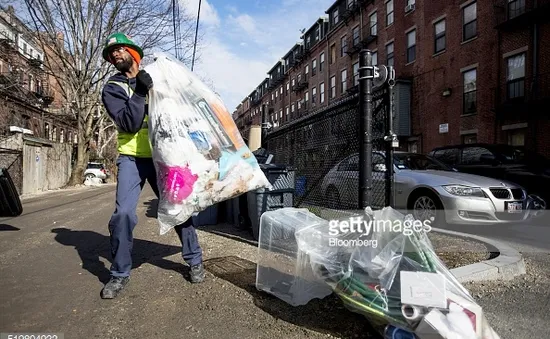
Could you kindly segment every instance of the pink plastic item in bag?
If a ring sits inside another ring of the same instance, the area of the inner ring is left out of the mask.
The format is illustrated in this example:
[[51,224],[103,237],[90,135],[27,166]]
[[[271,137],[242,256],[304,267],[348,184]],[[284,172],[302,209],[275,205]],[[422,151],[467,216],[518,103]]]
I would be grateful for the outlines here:
[[174,167],[168,167],[165,169],[167,174],[165,188],[165,193],[167,198],[171,203],[176,204],[181,203],[185,199],[192,193],[193,189],[193,184],[197,181],[198,177],[197,175],[193,175],[189,169],[190,168]]

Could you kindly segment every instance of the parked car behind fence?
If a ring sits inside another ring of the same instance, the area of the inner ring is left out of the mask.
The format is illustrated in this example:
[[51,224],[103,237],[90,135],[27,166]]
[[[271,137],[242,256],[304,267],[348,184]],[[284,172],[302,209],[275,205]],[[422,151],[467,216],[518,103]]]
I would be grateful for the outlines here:
[[550,198],[550,160],[523,147],[498,144],[476,143],[439,147],[432,150],[429,155],[462,172],[480,175],[500,180],[505,180],[519,185],[526,189],[527,193],[538,200],[543,209],[547,209]]
[[[481,224],[504,223],[527,220],[533,215],[533,206],[522,187],[513,183],[482,176],[459,172],[455,169],[428,156],[420,154],[403,152],[394,152],[394,208],[411,212],[416,219],[424,221],[434,218],[433,224],[447,223],[454,224]],[[357,206],[359,183],[359,154],[354,154],[339,162],[328,172],[323,181],[322,188],[327,201],[343,202],[348,206]],[[373,155],[373,174],[372,191],[382,190],[385,184],[384,176],[375,173],[386,171],[385,152],[375,151]],[[373,201],[373,207],[379,208],[384,206],[384,201]]]

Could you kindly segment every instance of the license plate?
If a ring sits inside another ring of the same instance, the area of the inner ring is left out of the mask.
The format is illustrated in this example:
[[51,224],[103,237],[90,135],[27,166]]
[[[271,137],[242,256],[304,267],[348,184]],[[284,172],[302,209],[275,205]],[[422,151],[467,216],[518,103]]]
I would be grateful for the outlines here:
[[521,213],[522,211],[522,203],[520,202],[509,202],[507,206],[508,212],[509,213]]

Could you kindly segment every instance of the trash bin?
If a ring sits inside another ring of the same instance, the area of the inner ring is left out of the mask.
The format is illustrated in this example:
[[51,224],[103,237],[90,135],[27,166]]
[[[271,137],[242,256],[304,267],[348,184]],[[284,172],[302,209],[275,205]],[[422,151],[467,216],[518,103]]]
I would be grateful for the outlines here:
[[194,226],[196,227],[201,226],[212,225],[216,225],[218,222],[218,204],[216,204],[206,208],[206,209],[200,212],[196,216],[192,216]]
[[293,207],[294,202],[295,182],[295,170],[288,166],[273,164],[258,164],[272,185],[273,186],[271,190],[263,188],[248,192],[247,197],[248,214],[254,239],[258,240],[259,235],[260,217],[264,212],[274,210],[285,207]]

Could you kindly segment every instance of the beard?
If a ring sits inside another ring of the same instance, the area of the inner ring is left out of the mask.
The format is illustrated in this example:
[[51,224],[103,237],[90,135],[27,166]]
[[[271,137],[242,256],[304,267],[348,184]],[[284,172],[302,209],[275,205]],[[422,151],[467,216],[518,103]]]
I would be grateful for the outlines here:
[[124,73],[129,72],[133,64],[133,59],[129,58],[114,64],[116,68],[119,72]]

